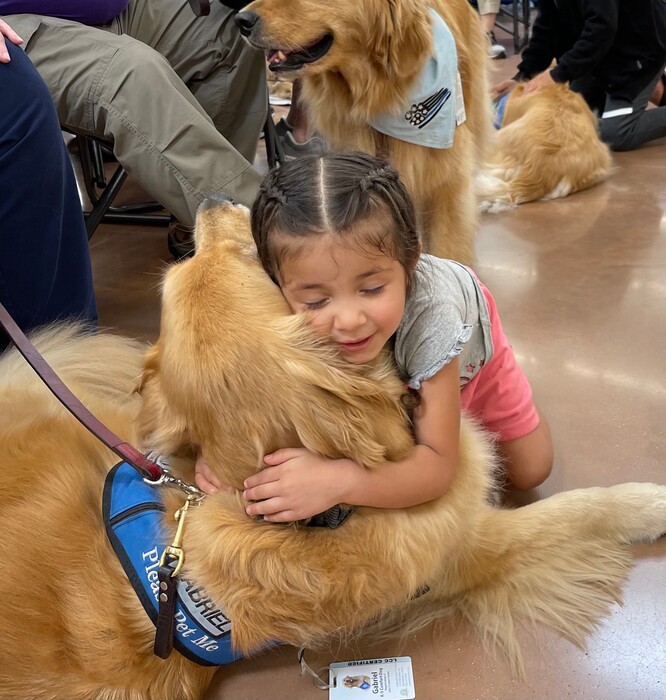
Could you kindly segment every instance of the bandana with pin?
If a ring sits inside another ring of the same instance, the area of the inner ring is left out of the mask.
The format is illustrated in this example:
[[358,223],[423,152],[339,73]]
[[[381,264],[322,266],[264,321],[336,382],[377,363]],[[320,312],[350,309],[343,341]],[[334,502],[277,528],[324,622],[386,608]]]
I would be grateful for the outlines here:
[[461,83],[457,65],[457,54],[455,41],[451,32],[439,14],[430,8],[434,50],[410,92],[407,103],[399,114],[383,114],[369,121],[371,127],[382,133],[400,140],[428,147],[444,149],[452,146],[456,126],[464,123],[465,115]]

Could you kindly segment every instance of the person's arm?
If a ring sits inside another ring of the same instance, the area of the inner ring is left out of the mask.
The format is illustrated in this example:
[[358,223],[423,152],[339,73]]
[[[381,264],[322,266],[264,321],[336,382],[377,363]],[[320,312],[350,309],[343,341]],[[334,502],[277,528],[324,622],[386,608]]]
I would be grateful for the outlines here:
[[581,7],[583,15],[584,25],[582,32],[570,50],[558,58],[557,66],[549,73],[555,82],[569,82],[591,74],[603,59],[614,42],[617,31],[619,8],[619,0],[581,0]]
[[244,498],[253,502],[245,509],[249,515],[262,515],[270,522],[283,522],[303,519],[324,511],[339,503],[387,508],[399,508],[417,505],[434,499],[444,494],[451,485],[457,465],[460,418],[459,363],[457,357],[429,380],[422,383],[420,392],[421,402],[415,411],[414,421],[417,444],[408,457],[398,462],[387,462],[374,469],[367,469],[347,459],[331,460],[313,454],[303,448],[279,450],[265,457],[267,468],[246,480]]
[[553,0],[540,0],[538,7],[537,17],[534,22],[528,45],[521,55],[521,61],[517,67],[517,73],[513,77],[514,81],[526,80],[547,69],[556,57],[555,43],[556,9]]

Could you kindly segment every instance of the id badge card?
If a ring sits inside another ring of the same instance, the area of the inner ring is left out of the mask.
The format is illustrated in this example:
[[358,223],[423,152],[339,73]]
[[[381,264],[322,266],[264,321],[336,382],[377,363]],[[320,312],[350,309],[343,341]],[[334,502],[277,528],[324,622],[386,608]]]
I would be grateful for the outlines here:
[[329,700],[364,700],[364,698],[379,698],[383,700],[409,700],[415,698],[415,691],[411,657],[393,657],[391,658],[351,661],[334,663],[329,666]]

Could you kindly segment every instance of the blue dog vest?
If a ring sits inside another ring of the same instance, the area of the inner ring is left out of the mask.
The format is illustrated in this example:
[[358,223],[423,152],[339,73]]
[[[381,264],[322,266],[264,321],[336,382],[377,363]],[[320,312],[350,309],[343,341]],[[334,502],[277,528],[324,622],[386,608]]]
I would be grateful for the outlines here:
[[[158,488],[145,482],[137,471],[125,462],[121,462],[110,471],[105,482],[103,497],[103,514],[106,531],[113,548],[149,617],[156,625],[158,614],[158,571],[160,558],[166,546],[167,535],[162,521],[165,510]],[[232,649],[230,632],[231,622],[206,594],[203,588],[182,578],[178,582],[178,598],[176,606],[174,633],[174,646],[185,657],[201,665],[212,666],[225,665],[243,656]]]

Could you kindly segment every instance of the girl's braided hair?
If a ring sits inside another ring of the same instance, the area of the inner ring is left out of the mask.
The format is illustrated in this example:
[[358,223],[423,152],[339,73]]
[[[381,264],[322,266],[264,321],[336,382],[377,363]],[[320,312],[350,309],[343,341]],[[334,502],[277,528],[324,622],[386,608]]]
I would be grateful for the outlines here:
[[281,260],[308,238],[325,234],[339,237],[344,242],[381,250],[399,262],[410,278],[420,252],[420,236],[413,204],[395,169],[387,162],[363,153],[329,153],[322,156],[303,156],[267,174],[252,208],[252,230],[261,263],[271,277],[278,282]]

